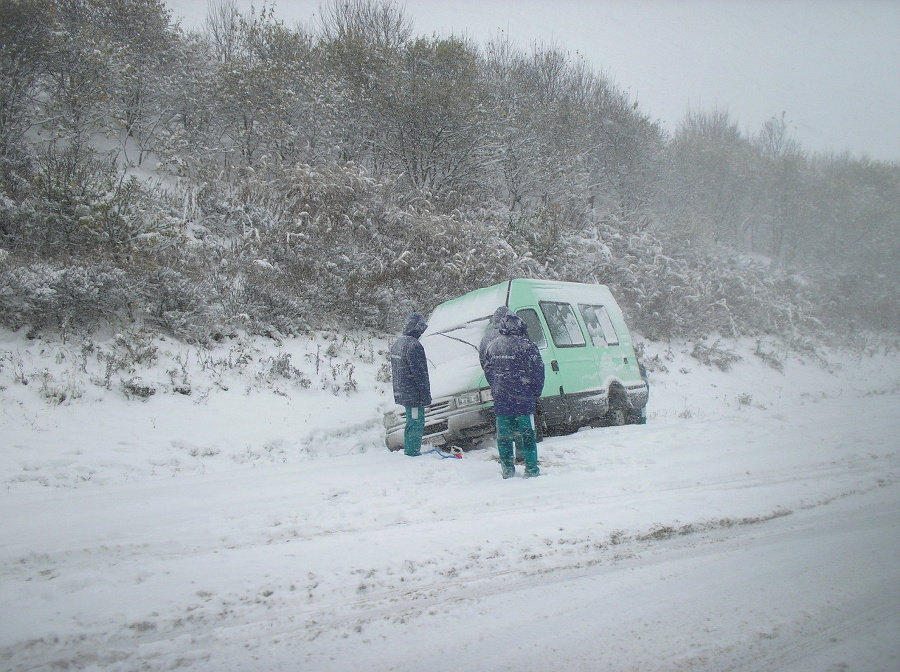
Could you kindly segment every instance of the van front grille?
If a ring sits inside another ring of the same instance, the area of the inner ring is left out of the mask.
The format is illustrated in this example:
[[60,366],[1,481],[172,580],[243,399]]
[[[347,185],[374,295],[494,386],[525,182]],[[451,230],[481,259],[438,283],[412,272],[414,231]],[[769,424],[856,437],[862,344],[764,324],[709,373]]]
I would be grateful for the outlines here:
[[426,408],[426,418],[430,415],[436,415],[446,411],[450,405],[450,399],[442,400],[433,403]]
[[450,413],[450,407],[451,403],[449,399],[437,401],[426,408],[425,419],[426,426],[443,421],[446,425],[446,420]]
[[440,433],[448,431],[448,421],[442,421],[432,425],[426,425],[424,431],[424,436],[429,436]]

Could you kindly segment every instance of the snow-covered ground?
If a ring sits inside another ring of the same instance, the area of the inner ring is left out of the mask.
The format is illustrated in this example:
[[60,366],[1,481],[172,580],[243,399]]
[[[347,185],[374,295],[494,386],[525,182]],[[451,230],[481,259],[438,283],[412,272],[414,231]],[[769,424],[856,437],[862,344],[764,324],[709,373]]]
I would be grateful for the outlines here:
[[502,480],[492,446],[470,451],[462,459],[410,458],[384,449],[380,414],[390,400],[383,373],[385,341],[358,335],[267,341],[230,341],[208,351],[135,335],[60,344],[0,331],[0,516],[0,670],[241,670],[463,670],[568,671],[727,670],[832,672],[900,670],[900,415],[900,362],[896,356],[826,353],[825,360],[774,354],[784,365],[781,373],[754,354],[756,343],[726,344],[743,357],[726,373],[690,358],[691,344],[647,344],[652,386],[648,425],[586,430],[540,443],[542,478]]

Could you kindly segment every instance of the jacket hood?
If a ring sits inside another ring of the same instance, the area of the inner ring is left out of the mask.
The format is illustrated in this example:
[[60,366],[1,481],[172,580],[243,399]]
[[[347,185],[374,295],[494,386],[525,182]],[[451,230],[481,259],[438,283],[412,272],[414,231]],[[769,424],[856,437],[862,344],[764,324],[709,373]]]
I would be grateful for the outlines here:
[[527,331],[527,326],[524,321],[515,314],[509,313],[501,318],[498,328],[499,333],[503,335],[508,335],[525,336]]
[[497,308],[493,314],[491,321],[491,326],[497,327],[500,323],[503,316],[512,314],[512,311],[506,306],[504,305]]
[[427,328],[427,323],[423,315],[417,312],[414,312],[409,315],[403,329],[403,335],[418,338]]

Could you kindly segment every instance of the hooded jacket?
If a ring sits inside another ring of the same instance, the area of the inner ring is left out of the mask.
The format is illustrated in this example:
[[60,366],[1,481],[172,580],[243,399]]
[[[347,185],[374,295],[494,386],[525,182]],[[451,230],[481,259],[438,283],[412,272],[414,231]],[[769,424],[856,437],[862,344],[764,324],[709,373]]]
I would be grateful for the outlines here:
[[479,359],[482,369],[484,369],[487,346],[500,335],[499,330],[499,324],[503,316],[513,314],[507,306],[504,305],[497,308],[492,317],[489,324],[488,329],[484,335],[479,345]]
[[545,374],[544,365],[537,347],[526,335],[527,327],[523,320],[513,313],[502,317],[498,326],[499,336],[488,344],[485,354],[485,372],[494,400],[494,411],[497,416],[531,415],[535,412],[536,402],[543,390]]
[[430,382],[424,349],[418,339],[427,328],[427,323],[420,313],[412,313],[408,317],[401,336],[395,341],[390,350],[393,387],[395,402],[405,407],[424,407],[431,404]]

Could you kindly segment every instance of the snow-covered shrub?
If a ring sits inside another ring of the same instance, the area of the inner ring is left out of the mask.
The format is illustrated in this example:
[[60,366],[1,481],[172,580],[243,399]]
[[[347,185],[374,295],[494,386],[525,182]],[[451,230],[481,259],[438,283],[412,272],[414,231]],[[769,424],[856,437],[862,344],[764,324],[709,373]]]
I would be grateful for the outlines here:
[[[352,326],[395,327],[412,308],[426,312],[446,298],[510,276],[517,256],[500,238],[498,223],[457,213],[442,215],[424,194],[408,194],[391,183],[377,183],[355,164],[323,167],[300,166],[250,173],[240,188],[222,185],[220,202],[231,204],[221,210],[233,222],[233,255],[223,273],[234,278],[226,300],[226,314],[243,316],[252,332],[273,329],[287,334],[330,323]],[[230,227],[213,227],[223,232]]]
[[375,376],[376,381],[383,383],[391,383],[392,379],[392,371],[390,362],[389,360],[382,363],[379,368]]
[[145,273],[141,278],[142,304],[146,311],[146,322],[187,342],[208,342],[219,329],[221,314],[220,302],[215,289],[199,268],[191,268],[179,263],[179,268],[159,266]]
[[132,176],[128,177],[116,163],[114,156],[97,152],[89,148],[68,146],[60,150],[52,143],[38,158],[36,171],[24,197],[15,202],[6,203],[0,216],[3,225],[0,229],[10,247],[37,252],[43,255],[57,257],[68,255],[82,256],[86,251],[148,249],[167,246],[179,235],[178,222],[164,215],[160,196],[155,187]]
[[88,360],[95,360],[101,369],[100,375],[91,375],[91,383],[111,390],[113,376],[119,372],[132,373],[141,368],[148,368],[155,363],[159,354],[159,350],[152,333],[147,331],[117,333],[110,344],[102,345],[86,340],[82,343],[80,355],[82,372],[88,373]]
[[122,382],[123,389],[127,396],[135,397],[145,399],[155,394],[156,390],[153,386],[146,383],[139,377],[136,376]]
[[120,362],[119,369],[129,369],[138,366],[148,366],[156,361],[159,353],[159,349],[152,335],[146,331],[124,334],[116,334],[114,341],[115,347],[113,351]]
[[31,377],[39,382],[38,393],[43,399],[52,404],[60,405],[68,401],[78,399],[82,397],[84,393],[84,388],[82,384],[70,374],[67,381],[62,381],[55,379],[57,378],[46,369]]
[[723,346],[721,340],[717,340],[711,345],[707,345],[703,343],[695,343],[691,355],[702,363],[708,366],[715,366],[723,371],[728,371],[733,364],[741,360],[741,356]]
[[113,322],[126,316],[133,300],[138,299],[124,271],[107,263],[60,266],[48,263],[37,263],[29,265],[8,265],[0,270],[0,322],[14,330],[26,325],[33,328],[84,329],[93,329],[104,323]]
[[782,372],[784,368],[784,364],[783,360],[777,353],[763,349],[762,341],[757,341],[757,346],[754,352],[755,355],[764,362],[777,371]]
[[328,318],[328,313],[320,307],[322,302],[329,301],[328,291],[310,301],[305,294],[314,294],[304,289],[305,280],[293,280],[289,274],[268,274],[250,264],[241,272],[240,277],[235,279],[226,301],[226,317],[232,325],[240,325],[251,333],[267,335],[276,338],[285,335],[294,335],[307,332],[312,324],[319,324]]
[[281,353],[279,355],[262,359],[260,363],[263,367],[268,366],[268,370],[261,371],[262,377],[267,378],[282,378],[294,381],[303,389],[307,389],[311,386],[312,382],[301,370],[291,363],[291,353]]

